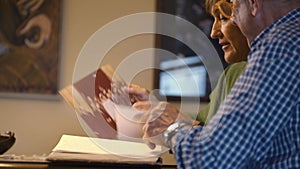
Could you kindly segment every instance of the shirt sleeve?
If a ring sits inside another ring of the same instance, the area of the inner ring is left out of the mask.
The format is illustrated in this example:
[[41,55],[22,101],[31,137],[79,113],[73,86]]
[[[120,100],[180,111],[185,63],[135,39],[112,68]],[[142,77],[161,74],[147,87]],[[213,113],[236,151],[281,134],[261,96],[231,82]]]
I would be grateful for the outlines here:
[[205,127],[196,127],[185,133],[178,134],[175,146],[175,154],[178,164],[178,168],[201,168],[208,169],[220,168],[225,169],[242,168],[254,161],[258,162],[264,158],[266,154],[270,149],[273,139],[282,131],[281,128],[287,126],[288,121],[292,118],[292,108],[299,96],[297,92],[299,92],[299,55],[292,57],[284,57],[268,61],[258,62],[247,65],[246,71],[241,75],[215,116],[211,120]]

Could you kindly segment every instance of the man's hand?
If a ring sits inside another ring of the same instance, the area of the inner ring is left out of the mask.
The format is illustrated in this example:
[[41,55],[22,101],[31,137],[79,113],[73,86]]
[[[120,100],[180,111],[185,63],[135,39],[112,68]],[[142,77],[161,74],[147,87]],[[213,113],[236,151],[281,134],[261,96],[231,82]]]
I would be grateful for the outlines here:
[[165,145],[165,141],[163,139],[163,133],[168,127],[170,125],[176,121],[177,120],[180,113],[174,106],[169,103],[165,102],[157,102],[143,101],[139,101],[141,102],[137,102],[132,106],[136,109],[140,111],[144,111],[145,112],[144,119],[146,119],[146,122],[143,128],[144,133],[143,138],[145,142],[150,148],[154,149],[156,144],[159,145]]

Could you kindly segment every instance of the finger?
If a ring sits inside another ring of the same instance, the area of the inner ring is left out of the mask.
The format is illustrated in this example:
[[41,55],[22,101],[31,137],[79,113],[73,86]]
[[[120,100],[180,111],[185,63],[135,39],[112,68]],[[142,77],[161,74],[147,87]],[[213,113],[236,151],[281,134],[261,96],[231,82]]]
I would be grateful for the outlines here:
[[[157,144],[158,145],[165,145],[162,133],[162,130],[160,129],[159,129],[150,130],[154,133],[150,134],[148,133],[150,132],[145,132],[143,136],[143,139],[146,144],[151,148],[155,148]],[[145,130],[149,131],[148,129]]]
[[140,95],[142,97],[146,97],[148,98],[150,92],[148,90],[137,85],[131,84],[130,83],[127,89],[128,92],[132,94]]
[[133,84],[129,84],[129,87],[127,88],[131,89],[145,92],[149,93],[149,91],[145,88],[143,88],[137,85]]
[[145,144],[151,149],[155,149],[156,145],[153,143],[148,140],[150,139],[146,139],[145,141],[144,139]]
[[146,101],[139,101],[135,103],[131,106],[134,108],[138,110],[148,110],[152,107],[151,106],[150,102]]
[[149,93],[146,89],[136,88],[127,88],[127,92],[131,94],[143,95],[144,97],[144,95],[147,96],[149,95]]
[[150,111],[149,120],[147,121],[152,122],[160,123],[157,125],[161,124],[168,125],[174,122],[175,121],[177,116],[171,115],[176,113],[172,111],[170,111],[167,109],[161,109],[161,107],[156,107]]
[[140,86],[132,83],[131,84],[130,82],[129,87],[136,88],[140,88]]
[[144,133],[143,138],[144,141],[147,146],[151,149],[155,149],[156,145],[150,141],[149,136],[148,138],[147,133]]
[[164,124],[160,123],[156,123],[156,121],[154,122],[146,122],[143,127],[142,129],[145,136],[150,137],[148,138],[153,137],[157,137],[157,136],[162,134],[166,129],[168,126]]

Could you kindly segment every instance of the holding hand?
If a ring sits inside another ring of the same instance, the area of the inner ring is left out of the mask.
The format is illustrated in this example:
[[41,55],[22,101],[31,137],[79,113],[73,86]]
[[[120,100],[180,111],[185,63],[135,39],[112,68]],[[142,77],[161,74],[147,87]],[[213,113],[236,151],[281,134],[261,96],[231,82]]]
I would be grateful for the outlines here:
[[132,107],[138,111],[142,111],[145,113],[138,119],[144,123],[145,123],[143,127],[143,139],[148,146],[152,149],[154,149],[156,145],[160,145],[167,146],[163,137],[163,133],[167,130],[168,127],[176,121],[185,121],[185,123],[192,124],[196,122],[189,117],[181,113],[176,107],[169,103],[156,100],[155,98],[151,97],[150,92],[146,89],[134,84],[130,84],[127,89],[129,94],[134,96],[140,101],[135,102]]
[[134,84],[129,84],[128,89],[127,87],[127,91],[130,95],[134,95],[137,99],[137,100],[144,101],[148,100],[150,95],[150,92],[146,89]]
[[156,145],[161,145],[166,146],[165,141],[163,137],[163,134],[171,124],[178,120],[188,122],[186,123],[192,124],[193,120],[189,117],[183,115],[171,104],[167,102],[157,102],[143,101],[139,101],[141,102],[136,102],[132,107],[140,111],[144,111],[145,113],[143,119],[146,119],[145,124],[143,128],[144,136],[143,134],[143,139],[148,146],[152,149],[154,149]]

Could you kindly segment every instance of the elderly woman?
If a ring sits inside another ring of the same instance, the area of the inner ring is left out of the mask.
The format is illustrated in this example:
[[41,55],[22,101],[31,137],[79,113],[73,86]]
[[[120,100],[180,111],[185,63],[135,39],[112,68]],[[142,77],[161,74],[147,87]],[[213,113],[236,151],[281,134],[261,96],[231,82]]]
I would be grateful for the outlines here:
[[[226,5],[230,4],[229,1],[223,0],[206,0],[206,8],[214,18],[214,22],[212,28],[211,37],[218,39],[224,53],[225,61],[231,64],[223,73],[220,77],[217,85],[210,96],[210,103],[203,110],[198,113],[197,119],[197,123],[204,124],[215,114],[225,97],[230,91],[230,90],[239,76],[243,71],[245,69],[247,57],[249,50],[248,42],[238,27],[230,20],[230,16],[227,15],[227,11]],[[165,139],[171,139],[162,137],[163,134],[172,123],[174,123],[180,113],[171,103],[162,102],[152,109],[151,102],[147,100],[148,94],[145,89],[135,85],[131,85],[129,92],[137,95],[146,100],[137,102],[133,106],[134,108],[148,112],[147,117],[148,119],[143,128],[144,132],[143,138],[150,148],[154,148],[155,144],[166,145],[169,141]],[[158,118],[157,114],[161,114]],[[154,112],[158,110],[161,112]],[[226,3],[224,9],[224,3]],[[157,108],[159,107],[164,109]]]
[[225,0],[206,0],[206,8],[209,13],[214,17],[214,21],[211,33],[211,37],[218,39],[224,53],[225,61],[231,64],[223,73],[220,77],[218,83],[216,87],[212,92],[210,96],[210,101],[209,105],[199,112],[198,115],[197,120],[202,124],[210,119],[215,114],[225,97],[230,91],[238,77],[243,71],[245,69],[247,57],[249,50],[248,42],[238,27],[231,21],[223,4],[229,2]]

